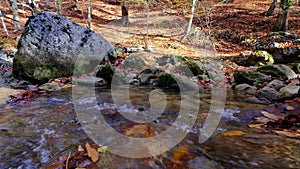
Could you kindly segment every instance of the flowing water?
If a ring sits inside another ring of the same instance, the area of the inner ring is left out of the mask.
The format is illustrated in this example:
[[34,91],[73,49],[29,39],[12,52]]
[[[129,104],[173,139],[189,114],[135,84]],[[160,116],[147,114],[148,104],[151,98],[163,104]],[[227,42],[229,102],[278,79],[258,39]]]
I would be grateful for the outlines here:
[[[209,110],[212,96],[208,93],[204,94],[200,94],[200,110],[198,114],[196,122],[193,127],[188,129],[189,133],[183,140],[170,150],[160,155],[145,158],[135,159],[122,157],[108,152],[102,154],[99,162],[100,168],[158,168],[192,168],[196,169],[225,168],[235,169],[250,168],[300,168],[300,140],[277,135],[263,129],[252,129],[247,127],[247,123],[251,122],[252,118],[265,106],[243,102],[243,98],[229,91],[227,95],[226,105],[220,123],[212,136],[205,142],[200,145],[199,140],[200,128],[201,128]],[[44,168],[52,164],[59,156],[66,155],[70,152],[74,152],[79,144],[84,145],[86,142],[93,143],[81,127],[75,112],[71,89],[60,91],[47,94],[42,94],[30,100],[23,101],[0,106],[0,168],[3,169],[15,168],[24,169]],[[118,113],[111,97],[111,93],[109,89],[96,89],[97,102],[101,112],[105,119],[115,130],[120,132],[129,131],[132,126],[137,123],[129,120],[120,114],[123,111],[129,113],[151,113],[150,109],[149,98],[150,93],[155,88],[145,87],[131,87],[130,100],[132,105],[123,104]],[[155,133],[161,133],[166,129],[172,125],[178,116],[181,96],[174,92],[165,92],[164,99],[167,99],[166,107],[159,118],[149,123],[155,131]],[[241,130],[246,134],[227,136],[221,133],[233,130]],[[175,127],[184,128],[184,124],[179,124]],[[85,97],[83,93],[82,98]]]

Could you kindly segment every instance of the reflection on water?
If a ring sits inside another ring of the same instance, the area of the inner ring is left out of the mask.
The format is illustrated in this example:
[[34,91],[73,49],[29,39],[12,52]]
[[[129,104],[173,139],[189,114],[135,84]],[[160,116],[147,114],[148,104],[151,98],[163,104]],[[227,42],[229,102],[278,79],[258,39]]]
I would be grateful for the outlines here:
[[[102,168],[191,168],[198,169],[225,168],[300,168],[300,140],[275,135],[261,129],[253,129],[247,128],[246,124],[262,106],[243,102],[241,98],[229,91],[225,110],[221,121],[218,128],[212,137],[206,142],[202,144],[198,144],[198,135],[209,110],[211,99],[209,94],[201,94],[200,105],[200,110],[194,127],[186,129],[190,132],[179,144],[169,151],[161,155],[153,157],[140,159],[133,159],[125,158],[109,153],[103,153],[98,165]],[[67,90],[49,94],[44,94],[29,101],[3,106],[0,109],[0,168],[26,168],[30,169],[35,168],[43,168],[53,162],[57,157],[67,154],[75,150],[78,144],[83,144],[86,142],[92,142],[84,132],[80,126],[73,107],[71,91]],[[116,130],[123,133],[131,133],[128,129],[137,123],[129,120],[122,116],[122,113],[151,113],[150,108],[149,96],[153,88],[147,88],[135,87],[131,89],[130,96],[131,106],[125,104],[118,108],[113,103],[108,89],[100,89],[96,91],[98,105],[100,106],[100,110],[106,121]],[[176,93],[164,93],[167,101],[164,109],[158,118],[149,123],[144,123],[152,127],[155,134],[159,134],[169,128],[178,117],[178,113],[180,106],[180,96]],[[234,136],[226,136],[221,133],[229,130],[241,130],[247,134]],[[174,126],[181,128],[186,128],[182,123]]]

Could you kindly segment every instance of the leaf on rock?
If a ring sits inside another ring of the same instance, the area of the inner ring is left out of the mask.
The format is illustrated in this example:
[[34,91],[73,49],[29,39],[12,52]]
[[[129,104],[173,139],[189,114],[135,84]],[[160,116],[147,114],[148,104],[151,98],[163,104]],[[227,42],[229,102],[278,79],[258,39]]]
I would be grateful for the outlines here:
[[98,148],[98,152],[101,153],[105,153],[107,149],[107,146],[102,146]]
[[238,136],[246,134],[245,132],[238,130],[234,130],[230,131],[224,132],[222,134],[225,136]]
[[97,150],[92,147],[91,146],[89,143],[86,143],[85,146],[87,150],[88,154],[88,156],[92,159],[92,163],[93,161],[94,163],[98,161],[99,159],[99,154]]
[[262,123],[266,123],[270,121],[270,119],[265,117],[255,117],[254,119],[258,122]]

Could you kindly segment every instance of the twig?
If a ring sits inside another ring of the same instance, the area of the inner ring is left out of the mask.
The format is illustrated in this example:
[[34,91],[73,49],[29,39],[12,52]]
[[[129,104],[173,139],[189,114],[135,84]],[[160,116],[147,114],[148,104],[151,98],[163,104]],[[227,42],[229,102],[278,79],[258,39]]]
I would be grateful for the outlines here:
[[71,153],[70,151],[67,159],[66,162],[66,169],[68,169],[68,166],[69,160],[71,157]]

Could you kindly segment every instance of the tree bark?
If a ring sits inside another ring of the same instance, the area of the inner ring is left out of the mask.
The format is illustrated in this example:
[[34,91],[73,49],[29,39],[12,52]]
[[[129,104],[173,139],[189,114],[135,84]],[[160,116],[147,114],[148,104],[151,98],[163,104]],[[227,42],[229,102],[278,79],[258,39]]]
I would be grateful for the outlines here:
[[3,16],[1,10],[0,13],[0,17],[4,31],[7,37],[9,36],[9,34],[5,24]]
[[268,16],[273,15],[274,11],[274,9],[275,9],[278,2],[278,0],[274,0],[268,10],[268,11],[264,14]]
[[292,0],[281,0],[280,6],[282,10],[278,13],[278,15],[275,25],[273,29],[273,31],[287,31],[288,29],[288,20],[290,9],[291,4],[292,6]]
[[20,24],[19,19],[18,11],[17,0],[11,0],[12,8],[13,12],[14,26],[14,31],[16,32],[20,30],[21,28]]
[[186,32],[187,35],[190,31],[192,26],[192,22],[193,20],[195,7],[197,0],[193,0],[191,10],[190,18]]
[[123,26],[128,26],[129,24],[129,16],[127,2],[126,0],[123,0],[121,7],[122,12],[122,16],[121,21]]
[[57,11],[59,15],[62,15],[62,0],[57,0]]

